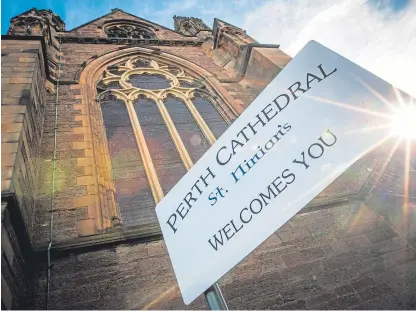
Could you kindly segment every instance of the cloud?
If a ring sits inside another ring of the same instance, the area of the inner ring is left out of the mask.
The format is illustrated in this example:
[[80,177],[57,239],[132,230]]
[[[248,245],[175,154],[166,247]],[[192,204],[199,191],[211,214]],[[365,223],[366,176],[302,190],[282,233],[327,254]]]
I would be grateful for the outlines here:
[[398,11],[388,4],[388,1],[376,2],[377,6],[362,0],[353,0],[340,2],[325,0],[306,1],[300,0],[282,0],[264,2],[255,9],[244,16],[243,27],[249,34],[262,43],[276,43],[281,45],[281,49],[293,57],[309,40],[316,40],[384,79],[416,97],[415,79],[412,77],[416,69],[416,1],[411,1],[403,9]]

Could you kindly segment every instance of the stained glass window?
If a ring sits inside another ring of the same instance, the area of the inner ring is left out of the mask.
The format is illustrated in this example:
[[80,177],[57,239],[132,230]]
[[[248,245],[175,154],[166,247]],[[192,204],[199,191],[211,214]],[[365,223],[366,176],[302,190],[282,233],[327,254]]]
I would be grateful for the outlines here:
[[218,138],[225,130],[228,124],[213,104],[212,97],[207,91],[202,96],[194,90],[201,88],[202,83],[192,77],[188,77],[181,68],[146,58],[135,57],[108,67],[104,73],[102,79],[97,85],[110,158],[113,180],[116,190],[116,198],[124,226],[134,226],[157,222],[154,208],[163,195],[167,194],[193,164],[197,162],[213,142],[214,137]]
[[210,145],[206,138],[197,124],[189,110],[183,102],[183,101],[175,97],[168,97],[164,102],[166,107],[179,134],[191,158],[194,163],[209,149]]
[[116,99],[115,96],[108,96],[102,100],[101,106],[107,141],[108,149],[110,155],[113,179],[116,190],[116,195],[122,219],[125,226],[135,225],[150,218],[155,219],[151,209],[155,204],[144,169],[143,163],[139,153],[134,133],[125,103],[121,100]]
[[164,194],[168,193],[169,191],[179,180],[186,172],[185,168],[177,151],[157,106],[155,102],[144,97],[140,97],[133,102],[147,145],[153,161],[154,166],[163,190]]
[[222,117],[218,111],[211,102],[207,99],[197,95],[192,100],[193,104],[209,127],[214,135],[217,139],[225,132],[228,127],[228,125]]
[[170,87],[171,85],[170,81],[164,76],[163,75],[155,74],[149,74],[145,73],[143,74],[134,74],[130,76],[128,82],[134,87],[141,89],[152,90],[165,89]]

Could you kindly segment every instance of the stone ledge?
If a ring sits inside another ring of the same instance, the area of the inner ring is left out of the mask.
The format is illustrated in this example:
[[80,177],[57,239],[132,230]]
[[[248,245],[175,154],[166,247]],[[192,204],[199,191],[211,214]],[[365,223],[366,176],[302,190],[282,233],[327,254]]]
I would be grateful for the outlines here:
[[[120,227],[111,229],[109,231],[82,237],[74,238],[54,243],[52,250],[55,253],[64,253],[77,251],[84,252],[88,249],[95,248],[104,248],[110,245],[127,243],[131,241],[142,242],[161,240],[164,239],[158,224],[154,224],[152,225],[144,225],[137,228],[124,230]],[[300,214],[312,212],[318,209],[326,209],[339,206],[349,202],[353,203],[361,200],[355,195],[349,195],[347,196],[341,196],[332,200],[322,199],[310,203],[298,213]],[[47,250],[44,242],[43,244],[34,245],[34,251],[38,253]]]
[[142,45],[146,46],[150,45],[173,46],[198,46],[202,45],[203,41],[199,40],[170,40],[148,39],[143,39],[121,38],[102,38],[92,37],[70,36],[61,37],[61,39],[63,44],[67,43],[90,44],[107,44],[130,45]]
[[43,36],[29,36],[9,35],[2,35],[1,37],[2,43],[3,45],[3,41],[7,46],[8,41],[20,40],[27,41],[39,41],[41,45],[41,49],[42,57],[44,64],[44,69],[47,77],[50,79],[50,75],[49,68],[47,61],[47,52],[45,40]]
[[77,223],[77,230],[80,236],[90,236],[95,234],[96,232],[95,219],[86,219],[84,220],[79,220]]
[[[115,228],[113,232],[102,233],[86,237],[73,238],[69,240],[57,242],[53,244],[52,251],[54,255],[58,255],[64,253],[77,251],[84,252],[88,249],[107,247],[110,245],[115,244],[127,243],[132,241],[136,241],[144,242],[162,240],[163,238],[162,234],[158,225],[148,225],[133,229],[124,231]],[[47,245],[44,243],[35,245],[33,250],[41,256],[46,251]]]

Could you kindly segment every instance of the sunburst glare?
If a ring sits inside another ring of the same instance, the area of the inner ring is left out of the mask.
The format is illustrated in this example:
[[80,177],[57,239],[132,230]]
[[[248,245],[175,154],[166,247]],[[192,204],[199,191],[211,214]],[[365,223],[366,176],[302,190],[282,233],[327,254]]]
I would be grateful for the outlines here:
[[[383,145],[392,143],[390,150],[385,150],[387,156],[379,164],[378,168],[375,172],[377,176],[373,180],[373,186],[371,192],[380,187],[379,183],[395,157],[397,149],[404,150],[403,168],[396,173],[402,175],[403,182],[401,194],[403,198],[401,209],[402,213],[401,217],[407,220],[410,210],[414,205],[410,204],[410,172],[413,168],[411,164],[414,161],[412,157],[412,148],[416,141],[416,101],[405,94],[393,87],[392,92],[394,99],[389,96],[387,90],[382,94],[355,76],[353,77],[373,95],[377,98],[374,103],[378,102],[384,105],[377,105],[376,109],[371,102],[367,102],[366,105],[362,106],[345,102],[338,102],[324,98],[310,96],[308,97],[318,102],[332,105],[372,117],[381,122],[370,123],[366,126],[345,131],[348,135],[373,131],[383,131],[387,130],[385,137],[359,155],[356,160]],[[360,222],[363,217],[361,207],[353,217],[353,221],[349,225],[351,230]]]
[[394,112],[391,119],[391,126],[392,134],[408,140],[416,140],[416,105],[405,105],[397,107]]

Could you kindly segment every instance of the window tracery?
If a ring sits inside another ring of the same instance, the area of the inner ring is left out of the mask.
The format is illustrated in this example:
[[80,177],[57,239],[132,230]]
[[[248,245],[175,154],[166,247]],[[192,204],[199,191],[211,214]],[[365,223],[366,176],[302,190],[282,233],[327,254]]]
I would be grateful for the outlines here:
[[155,37],[154,33],[147,29],[136,25],[122,24],[118,24],[116,25],[108,26],[105,30],[105,31],[108,36],[108,37],[115,38],[124,38],[145,39],[155,39]]
[[171,87],[171,81],[164,76],[165,75],[146,73],[142,73],[140,74],[134,74],[130,75],[128,80],[126,82],[128,83],[133,87],[141,89],[155,90],[166,89]]
[[30,35],[44,35],[44,34],[46,30],[44,22],[41,18],[37,17],[26,17],[24,18],[16,19],[13,26],[12,30],[13,34]]
[[156,221],[154,207],[170,190],[226,129],[230,120],[217,108],[215,98],[205,87],[201,81],[186,74],[182,68],[157,60],[141,57],[134,57],[125,61],[108,66],[96,86],[105,128],[111,167],[120,213],[124,226],[134,226],[142,223]]

